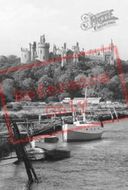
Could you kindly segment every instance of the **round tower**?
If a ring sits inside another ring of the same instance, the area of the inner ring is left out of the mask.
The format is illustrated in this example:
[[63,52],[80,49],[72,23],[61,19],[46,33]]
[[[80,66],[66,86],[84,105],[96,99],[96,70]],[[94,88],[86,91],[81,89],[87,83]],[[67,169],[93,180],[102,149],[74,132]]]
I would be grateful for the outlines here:
[[79,43],[77,41],[76,46],[73,46],[73,52],[74,50],[73,57],[73,62],[76,63],[77,63],[79,59],[78,60],[80,50],[79,47]]
[[61,67],[63,68],[67,61],[66,58],[67,54],[66,56],[67,51],[66,47],[66,43],[64,43],[64,45],[61,50]]
[[40,37],[40,42],[38,44],[38,56],[40,61],[45,61],[49,59],[49,47],[50,47],[49,43],[46,43],[45,40],[45,35],[41,36]]

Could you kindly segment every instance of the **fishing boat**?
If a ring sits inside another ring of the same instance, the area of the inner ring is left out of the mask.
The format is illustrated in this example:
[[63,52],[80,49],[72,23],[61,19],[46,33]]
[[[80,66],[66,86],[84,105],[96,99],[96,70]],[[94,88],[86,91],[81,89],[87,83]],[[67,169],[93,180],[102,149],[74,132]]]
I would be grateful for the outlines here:
[[[93,118],[87,119],[87,115],[86,117],[85,112],[86,112],[85,107],[86,106],[85,104],[83,112],[79,114],[73,111],[72,112],[73,123],[71,124],[66,124],[62,118],[62,128],[63,140],[68,142],[81,141],[85,141],[101,139],[103,132],[103,128],[104,126],[102,121],[94,120]],[[85,91],[85,103],[87,103],[87,88]]]
[[73,124],[69,124],[65,123],[62,125],[63,133],[63,137],[64,141],[70,142],[81,141],[85,141],[101,139],[103,132],[103,123],[99,121],[87,121],[86,119],[86,121],[79,119],[81,120],[74,121]]

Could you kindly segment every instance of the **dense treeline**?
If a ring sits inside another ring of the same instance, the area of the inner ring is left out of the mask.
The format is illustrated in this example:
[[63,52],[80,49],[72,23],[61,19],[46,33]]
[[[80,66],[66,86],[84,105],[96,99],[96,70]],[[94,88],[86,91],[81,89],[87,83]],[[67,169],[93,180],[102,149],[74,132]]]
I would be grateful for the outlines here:
[[[18,57],[12,55],[7,57],[2,55],[0,58],[0,81],[2,85],[1,90],[3,90],[6,97],[6,101],[14,101],[17,99],[30,99],[33,101],[57,101],[61,100],[65,97],[84,96],[84,89],[79,86],[78,84],[83,78],[85,82],[86,81],[95,81],[88,85],[88,96],[100,96],[105,100],[109,99],[114,100],[121,100],[124,98],[122,92],[122,85],[120,80],[121,78],[125,79],[126,86],[128,89],[128,63],[125,61],[121,61],[122,65],[122,70],[118,70],[117,64],[113,65],[108,65],[104,62],[96,61],[88,59],[85,59],[81,57],[77,63],[75,63],[71,60],[67,60],[69,61],[62,68],[60,62],[56,62],[50,63],[44,66],[40,62],[30,63],[32,66],[28,68],[24,65],[22,66]],[[109,81],[101,83],[97,78],[103,74],[108,74]],[[63,90],[58,88],[60,88],[60,83],[63,88]],[[70,86],[73,85],[73,87]]]

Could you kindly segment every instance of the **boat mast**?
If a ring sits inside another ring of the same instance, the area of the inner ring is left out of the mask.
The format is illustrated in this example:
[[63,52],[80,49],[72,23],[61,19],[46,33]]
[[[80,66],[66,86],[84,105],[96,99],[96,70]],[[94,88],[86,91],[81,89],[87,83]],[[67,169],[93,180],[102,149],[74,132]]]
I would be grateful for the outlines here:
[[119,119],[118,114],[114,106],[113,105],[113,109],[117,120],[119,121]]
[[85,89],[85,94],[84,103],[83,116],[83,121],[86,122],[86,118],[85,113],[86,109],[87,97],[87,86]]

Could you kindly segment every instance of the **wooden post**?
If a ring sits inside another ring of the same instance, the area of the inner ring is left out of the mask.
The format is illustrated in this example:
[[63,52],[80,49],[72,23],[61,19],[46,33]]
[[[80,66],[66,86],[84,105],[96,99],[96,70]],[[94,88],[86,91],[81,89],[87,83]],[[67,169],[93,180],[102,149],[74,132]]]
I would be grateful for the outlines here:
[[20,161],[22,160],[24,162],[26,170],[26,172],[28,176],[29,181],[30,183],[34,182],[35,179],[37,183],[38,182],[39,182],[38,178],[32,165],[27,155],[27,153],[24,146],[23,145],[20,141],[21,137],[17,124],[12,121],[11,120],[12,127],[14,134],[14,135],[17,140],[19,140],[19,143],[15,145],[17,146],[16,149],[16,153],[19,160]]

